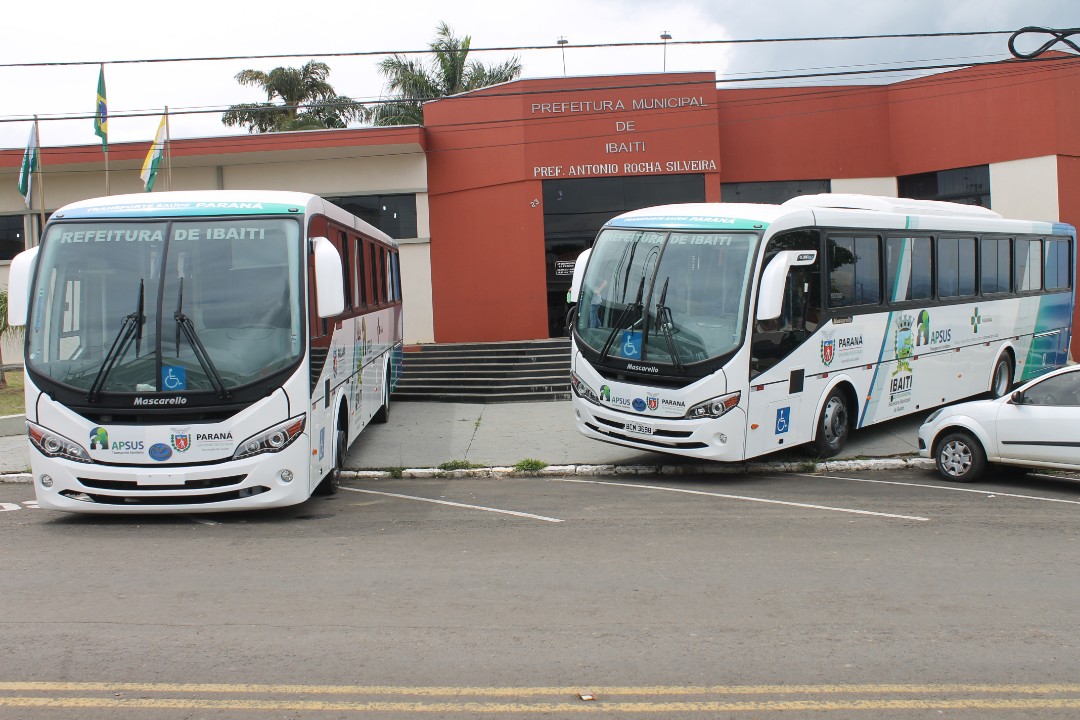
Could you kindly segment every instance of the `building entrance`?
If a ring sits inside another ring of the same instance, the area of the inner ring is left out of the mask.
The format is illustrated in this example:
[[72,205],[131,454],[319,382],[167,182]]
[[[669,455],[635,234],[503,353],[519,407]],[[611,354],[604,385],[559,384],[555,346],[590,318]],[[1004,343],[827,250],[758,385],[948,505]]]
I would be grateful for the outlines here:
[[591,246],[599,230],[606,221],[624,212],[657,205],[705,201],[705,177],[701,174],[642,176],[547,180],[543,182],[544,221],[549,337],[559,337],[567,335],[566,317],[570,304],[567,297],[577,256]]

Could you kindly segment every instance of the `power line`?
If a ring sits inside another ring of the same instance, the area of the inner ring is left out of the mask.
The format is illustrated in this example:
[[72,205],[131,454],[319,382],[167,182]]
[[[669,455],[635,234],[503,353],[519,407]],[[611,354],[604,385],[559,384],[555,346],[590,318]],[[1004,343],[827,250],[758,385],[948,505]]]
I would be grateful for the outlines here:
[[[611,43],[596,43],[556,45],[502,46],[480,48],[470,47],[469,53],[500,52],[513,52],[537,50],[652,47],[661,45],[665,42],[669,45],[725,45],[841,41],[987,36],[1012,34],[1013,30],[924,33],[906,33],[830,36],[662,41]],[[59,67],[76,66],[172,63],[306,58],[363,57],[394,55],[434,54],[454,51],[440,51],[427,48],[421,50],[371,51],[299,53],[274,54],[130,59],[104,59],[73,61],[55,61],[16,63],[0,63],[0,68]]]
[[[1002,61],[988,61],[979,63],[952,63],[899,67],[843,70],[826,72],[803,73],[792,73],[754,77],[722,78],[716,81],[717,85],[744,83],[762,83],[796,79],[829,78],[903,72],[921,72],[1000,65]],[[455,100],[471,100],[573,93],[606,90],[644,89],[662,87],[676,87],[701,84],[701,80],[679,82],[647,83],[607,86],[601,89],[594,86],[582,87],[522,90],[518,91],[490,90],[481,93],[456,96]],[[369,100],[361,100],[350,98],[342,102],[361,102],[366,105],[413,102],[426,102],[444,99],[437,97],[416,97]],[[170,109],[170,116],[223,113],[231,106],[212,106],[212,107]],[[111,111],[110,120],[118,118],[154,117],[161,114],[161,109],[129,111]],[[80,114],[38,115],[37,119],[43,122],[94,119],[95,113]],[[1023,65],[1048,62],[1064,62],[1079,58],[1069,55],[1054,57],[1042,57],[1024,61]],[[299,109],[304,105],[270,105],[265,108],[265,112],[279,112],[283,109]],[[26,116],[0,118],[0,123],[26,122],[34,118]],[[335,103],[320,103],[326,107]],[[255,111],[261,110],[257,107],[248,109]]]

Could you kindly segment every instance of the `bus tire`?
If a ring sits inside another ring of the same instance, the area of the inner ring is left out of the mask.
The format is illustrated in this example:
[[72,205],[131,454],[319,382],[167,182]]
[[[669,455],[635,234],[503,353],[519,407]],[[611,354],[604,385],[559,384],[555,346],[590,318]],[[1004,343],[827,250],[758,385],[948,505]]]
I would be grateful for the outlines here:
[[1006,351],[996,362],[991,376],[990,393],[991,397],[995,399],[1005,396],[1010,390],[1012,386],[1013,366],[1010,354]]
[[344,467],[345,457],[347,453],[347,430],[343,428],[338,428],[335,433],[335,443],[334,450],[335,454],[333,467],[316,488],[313,494],[323,496],[328,496],[336,494],[340,485],[341,472]]
[[372,418],[372,422],[382,424],[388,423],[390,416],[390,392],[388,378],[384,384],[383,402],[381,406]]
[[973,482],[980,478],[985,470],[987,463],[985,452],[977,439],[967,431],[955,430],[943,436],[935,445],[933,458],[939,473],[944,479],[954,482]]
[[814,454],[818,457],[832,457],[842,450],[849,435],[851,423],[847,397],[841,389],[835,388],[831,392],[823,405],[818,419],[815,437],[812,445]]

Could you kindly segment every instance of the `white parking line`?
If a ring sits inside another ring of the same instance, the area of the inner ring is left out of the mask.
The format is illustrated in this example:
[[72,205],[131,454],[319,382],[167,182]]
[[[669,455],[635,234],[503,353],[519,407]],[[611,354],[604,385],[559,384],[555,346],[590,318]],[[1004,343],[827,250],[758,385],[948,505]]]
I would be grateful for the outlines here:
[[549,481],[627,487],[699,495],[728,499],[762,503],[853,514],[927,522],[930,518],[877,512],[776,500],[761,498],[718,493],[670,487],[638,484],[564,478],[544,478]]
[[400,498],[469,509],[479,510],[555,523],[560,523],[564,520],[516,511],[497,509],[488,507],[465,504],[442,500],[385,492],[340,486],[341,490]]
[[1018,494],[995,491],[990,491],[959,487],[894,481],[888,481],[860,478],[824,475],[801,474],[805,477],[820,478],[878,484],[895,485],[943,490],[957,492],[964,492],[999,497],[1006,497],[1042,501],[1056,503],[1080,505],[1080,501]]

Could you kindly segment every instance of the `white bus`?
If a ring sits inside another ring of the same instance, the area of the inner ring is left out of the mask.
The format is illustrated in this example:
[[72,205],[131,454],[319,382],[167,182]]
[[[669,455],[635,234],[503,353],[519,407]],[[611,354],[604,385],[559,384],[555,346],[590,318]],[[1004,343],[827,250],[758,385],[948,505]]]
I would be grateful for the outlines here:
[[377,229],[317,196],[292,192],[210,191],[114,196],[69,204],[50,216],[41,244],[16,256],[9,271],[9,318],[12,325],[25,325],[25,404],[34,486],[40,507],[75,512],[202,512],[275,507],[301,503],[313,493],[334,493],[347,448],[370,421],[385,421],[401,361],[402,312],[397,243]]
[[988,209],[948,203],[838,194],[799,197],[780,205],[728,204],[673,205],[628,212],[609,221],[596,238],[581,285],[573,334],[572,383],[578,429],[588,437],[634,448],[722,461],[739,461],[808,442],[821,458],[838,453],[853,429],[982,393],[1004,394],[1014,382],[1026,380],[1066,363],[1074,296],[1075,230],[1066,224],[1009,220]]

